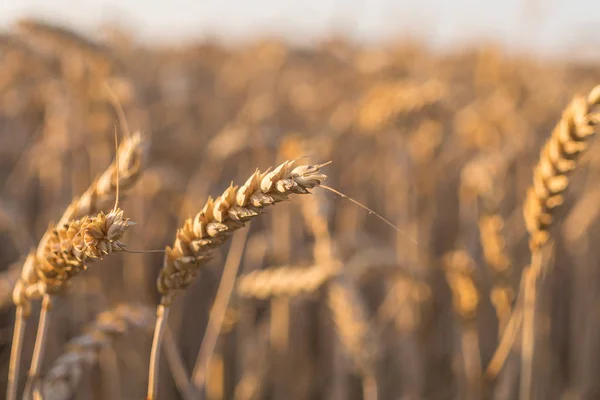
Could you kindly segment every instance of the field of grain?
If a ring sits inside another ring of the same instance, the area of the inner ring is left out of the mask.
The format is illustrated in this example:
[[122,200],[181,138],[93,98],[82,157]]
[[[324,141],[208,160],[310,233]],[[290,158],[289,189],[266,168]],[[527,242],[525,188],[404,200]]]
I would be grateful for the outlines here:
[[92,38],[38,20],[22,20],[0,38],[0,384],[9,399],[259,399],[280,400],[593,399],[600,398],[600,252],[592,243],[600,228],[600,159],[594,134],[600,119],[600,64],[540,59],[508,54],[492,45],[445,53],[435,52],[417,42],[361,46],[336,37],[302,48],[272,39],[232,46],[207,41],[171,47],[143,45],[123,31],[109,28]]

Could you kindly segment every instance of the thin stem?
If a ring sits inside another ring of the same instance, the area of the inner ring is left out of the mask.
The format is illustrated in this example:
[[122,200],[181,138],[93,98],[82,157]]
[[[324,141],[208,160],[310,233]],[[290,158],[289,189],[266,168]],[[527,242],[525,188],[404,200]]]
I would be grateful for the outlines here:
[[41,313],[40,315],[32,360],[25,392],[27,394],[33,394],[33,389],[36,381],[40,375],[45,353],[50,316],[50,314],[53,302],[53,298],[50,294],[45,294],[42,301]]
[[521,329],[523,321],[523,300],[527,276],[526,270],[522,275],[519,290],[517,301],[508,321],[501,338],[500,342],[493,355],[485,371],[485,374],[488,380],[494,379],[495,377],[500,371],[509,355],[517,336]]
[[246,242],[249,228],[235,233],[232,242],[225,264],[221,280],[211,312],[205,334],[201,344],[192,375],[192,381],[198,393],[202,393],[206,377],[206,368],[210,361],[215,348],[233,289]]
[[17,306],[15,316],[15,323],[12,343],[9,367],[8,382],[6,398],[8,400],[16,400],[18,389],[18,381],[20,369],[22,348],[27,319],[24,314],[23,306]]
[[378,396],[377,381],[373,376],[369,375],[365,375],[362,380],[363,392],[363,400],[377,400]]
[[170,308],[160,304],[157,308],[157,317],[151,351],[147,396],[146,400],[154,400],[157,398],[159,371],[160,351],[163,337],[170,309]]
[[520,393],[519,398],[525,400],[531,398],[533,370],[533,361],[535,342],[535,317],[536,295],[536,287],[537,279],[541,264],[541,253],[539,249],[535,249],[532,254],[531,267],[527,270],[527,274],[524,293],[524,302],[522,338],[521,367]]
[[481,359],[478,334],[475,321],[467,321],[465,326],[462,329],[463,331],[461,335],[461,349],[463,360],[463,364],[466,381],[466,391],[465,389],[466,398],[475,400],[482,398],[481,381],[482,372],[481,369]]
[[171,331],[168,326],[165,329],[163,341],[165,355],[171,371],[173,378],[178,389],[184,400],[191,400],[194,398],[195,390],[189,379],[188,380],[189,374],[182,359]]

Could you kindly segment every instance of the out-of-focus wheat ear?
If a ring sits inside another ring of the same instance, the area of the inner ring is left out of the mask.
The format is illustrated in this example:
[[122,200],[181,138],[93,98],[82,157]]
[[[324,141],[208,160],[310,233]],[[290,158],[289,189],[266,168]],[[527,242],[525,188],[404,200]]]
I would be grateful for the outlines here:
[[363,395],[365,400],[377,400],[376,370],[377,364],[377,345],[371,334],[367,318],[367,314],[360,295],[347,279],[341,276],[329,283],[327,290],[327,301],[335,323],[337,335],[348,355],[355,369],[361,377],[363,382]]
[[600,110],[596,109],[600,101],[600,85],[592,90],[587,97],[583,96],[576,96],[563,113],[562,117],[541,151],[539,162],[534,169],[533,184],[527,193],[523,211],[527,229],[530,235],[530,246],[533,252],[546,243],[550,236],[549,230],[554,222],[554,215],[557,209],[564,201],[563,195],[569,184],[569,173],[575,169],[583,152],[589,147],[589,140],[596,132],[596,127],[600,120]]
[[330,279],[339,273],[339,268],[319,265],[307,267],[273,267],[262,270],[256,270],[242,276],[238,279],[237,290],[238,296],[246,298],[254,298],[263,300],[278,296],[295,297],[300,295],[313,293],[321,288]]
[[121,337],[127,336],[139,331],[147,333],[152,332],[154,317],[153,310],[143,305],[131,304],[120,304],[114,308],[98,314],[95,320],[84,329],[85,333],[70,340],[65,347],[65,352],[54,361],[47,373],[36,382],[35,391],[41,398],[49,400],[65,400],[73,398],[76,394],[80,382],[84,376],[85,371],[97,364],[100,353],[105,349],[111,346],[113,342]]
[[541,248],[550,239],[550,229],[553,224],[556,210],[564,201],[563,195],[569,184],[568,174],[577,167],[581,156],[589,147],[589,140],[596,132],[596,128],[600,120],[600,111],[597,106],[600,102],[600,84],[586,96],[577,96],[571,101],[541,152],[539,161],[534,169],[533,184],[527,194],[523,211],[527,229],[530,235],[531,266],[523,273],[527,273],[527,280],[524,286],[523,299],[523,321],[521,359],[520,399],[525,400],[531,397],[535,344],[535,316],[537,281],[543,265]]

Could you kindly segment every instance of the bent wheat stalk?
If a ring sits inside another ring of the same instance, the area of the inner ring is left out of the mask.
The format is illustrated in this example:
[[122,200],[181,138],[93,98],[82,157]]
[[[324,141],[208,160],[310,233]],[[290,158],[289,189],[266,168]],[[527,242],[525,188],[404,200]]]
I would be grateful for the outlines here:
[[157,288],[162,297],[157,310],[159,315],[154,338],[150,362],[147,399],[152,400],[156,398],[158,379],[158,366],[162,335],[166,322],[166,315],[174,297],[189,286],[205,264],[211,259],[213,250],[221,246],[234,231],[244,226],[246,222],[259,215],[265,207],[286,200],[293,194],[308,194],[310,189],[320,185],[326,177],[320,169],[327,164],[315,165],[306,165],[294,167],[295,161],[286,161],[274,169],[263,172],[257,171],[240,187],[231,185],[215,201],[210,197],[202,210],[196,216],[185,221],[183,228],[179,229],[173,247],[166,248],[163,266],[158,277]]

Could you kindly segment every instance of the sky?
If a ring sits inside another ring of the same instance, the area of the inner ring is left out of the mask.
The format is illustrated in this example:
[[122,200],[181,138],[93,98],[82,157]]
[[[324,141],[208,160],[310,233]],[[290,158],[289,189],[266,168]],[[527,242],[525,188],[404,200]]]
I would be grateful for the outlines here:
[[0,0],[0,29],[8,29],[15,19],[25,16],[43,17],[91,33],[101,22],[116,22],[131,30],[141,40],[171,42],[210,36],[235,41],[261,36],[276,35],[298,42],[309,42],[332,33],[340,33],[360,41],[379,42],[406,36],[416,37],[440,48],[455,47],[485,41],[494,41],[511,50],[527,51],[555,54],[571,53],[600,55],[600,38],[596,33],[600,24],[600,2],[592,0],[504,0],[500,1],[476,0],[225,0]]

